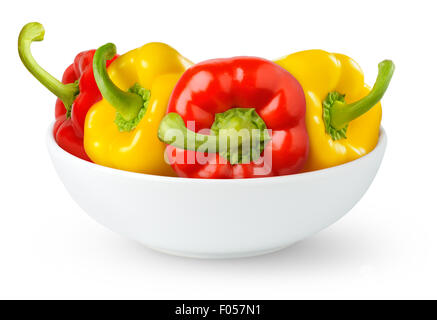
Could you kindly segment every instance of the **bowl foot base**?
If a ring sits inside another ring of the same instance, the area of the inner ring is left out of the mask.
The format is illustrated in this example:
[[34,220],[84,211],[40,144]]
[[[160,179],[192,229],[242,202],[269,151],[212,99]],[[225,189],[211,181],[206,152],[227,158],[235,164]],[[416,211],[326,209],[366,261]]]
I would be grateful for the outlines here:
[[232,259],[245,258],[259,256],[279,251],[288,247],[289,246],[281,246],[283,247],[278,247],[264,250],[256,251],[241,252],[221,253],[195,253],[182,251],[178,251],[165,249],[154,247],[147,247],[153,250],[170,255],[189,258],[200,259]]

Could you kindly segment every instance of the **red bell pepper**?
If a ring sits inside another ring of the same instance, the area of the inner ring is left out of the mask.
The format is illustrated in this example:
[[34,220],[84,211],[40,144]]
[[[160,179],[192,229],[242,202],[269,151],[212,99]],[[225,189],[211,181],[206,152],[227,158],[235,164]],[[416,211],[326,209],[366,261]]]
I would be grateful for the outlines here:
[[[175,87],[169,102],[167,113],[160,125],[158,137],[167,144],[167,156],[177,174],[182,177],[199,178],[249,178],[292,174],[301,171],[307,158],[309,145],[305,122],[305,95],[299,82],[286,70],[267,60],[253,57],[237,57],[236,58],[209,60],[191,67],[182,76]],[[271,132],[266,136],[261,133],[240,136],[236,148],[230,147],[230,140],[226,140],[227,148],[223,150],[220,146],[222,137],[228,139],[229,130],[239,133],[243,128],[253,133],[255,128],[262,131],[271,128]],[[242,147],[244,139],[249,139],[252,147],[247,153]],[[178,131],[183,139],[175,139]],[[207,128],[210,134],[200,134]],[[186,128],[194,123],[193,131]]]
[[[91,50],[79,53],[72,64],[65,70],[61,83],[39,66],[32,56],[30,50],[30,46],[33,41],[42,41],[45,33],[43,26],[35,22],[24,26],[20,33],[18,47],[21,60],[28,70],[46,87],[54,94],[58,97],[55,108],[55,123],[53,129],[54,137],[58,145],[66,151],[76,156],[85,160],[91,161],[85,152],[83,144],[84,121],[87,113],[91,106],[103,98],[102,97],[94,79],[93,68],[92,64],[95,50]],[[107,62],[107,67],[115,58]]]

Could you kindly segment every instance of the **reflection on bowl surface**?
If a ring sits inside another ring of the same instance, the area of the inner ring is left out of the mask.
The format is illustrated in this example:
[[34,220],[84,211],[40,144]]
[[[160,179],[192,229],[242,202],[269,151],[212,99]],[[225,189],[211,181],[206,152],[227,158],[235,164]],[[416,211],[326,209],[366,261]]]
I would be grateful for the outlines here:
[[101,166],[76,158],[60,148],[53,138],[50,126],[47,136],[49,152],[57,172],[72,197],[90,216],[103,225],[116,232],[156,250],[183,256],[207,258],[227,258],[259,255],[284,248],[329,226],[344,215],[361,199],[373,180],[381,163],[386,148],[387,138],[382,127],[378,144],[372,152],[354,161],[331,168],[312,172],[280,177],[226,180],[192,179],[155,176],[123,171]]

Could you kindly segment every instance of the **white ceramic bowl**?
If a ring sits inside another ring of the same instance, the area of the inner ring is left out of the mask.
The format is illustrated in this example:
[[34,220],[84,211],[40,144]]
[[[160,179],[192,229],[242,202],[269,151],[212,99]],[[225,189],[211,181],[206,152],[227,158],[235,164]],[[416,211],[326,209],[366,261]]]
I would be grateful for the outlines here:
[[57,172],[68,191],[81,208],[98,222],[112,230],[155,250],[182,256],[205,258],[230,258],[260,255],[284,248],[325,228],[344,216],[362,197],[374,179],[383,157],[387,140],[382,128],[378,144],[372,152],[354,161],[331,168],[312,172],[280,177],[228,180],[193,179],[155,176],[128,172],[105,167],[84,161],[67,153],[56,144],[50,127],[47,137],[49,152]]

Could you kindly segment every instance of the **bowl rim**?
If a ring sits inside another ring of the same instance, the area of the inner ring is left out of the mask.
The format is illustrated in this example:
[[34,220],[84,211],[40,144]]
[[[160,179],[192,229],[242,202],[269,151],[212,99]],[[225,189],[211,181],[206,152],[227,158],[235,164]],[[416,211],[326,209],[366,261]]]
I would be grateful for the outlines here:
[[280,176],[239,179],[211,179],[191,178],[164,176],[133,172],[104,166],[84,160],[73,155],[61,148],[56,142],[53,135],[53,129],[54,123],[52,123],[47,130],[47,145],[50,153],[55,152],[60,156],[69,161],[73,161],[79,165],[87,166],[92,169],[102,171],[111,174],[123,176],[130,178],[151,181],[179,183],[221,184],[239,184],[243,183],[247,184],[267,183],[293,180],[297,180],[328,174],[346,167],[355,166],[369,158],[374,157],[379,150],[385,149],[387,142],[387,136],[384,128],[380,126],[378,143],[373,150],[361,157],[346,163],[328,168],[312,171]]

